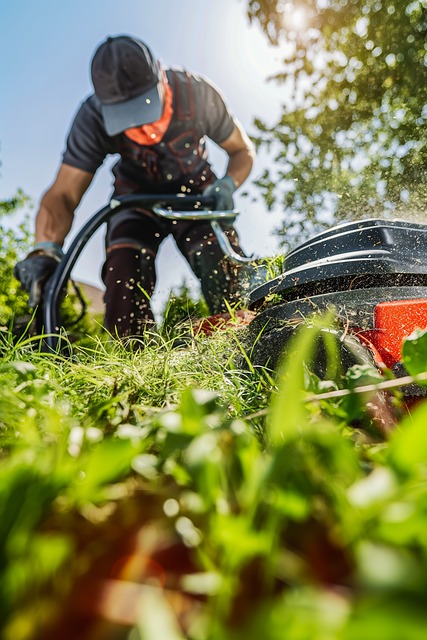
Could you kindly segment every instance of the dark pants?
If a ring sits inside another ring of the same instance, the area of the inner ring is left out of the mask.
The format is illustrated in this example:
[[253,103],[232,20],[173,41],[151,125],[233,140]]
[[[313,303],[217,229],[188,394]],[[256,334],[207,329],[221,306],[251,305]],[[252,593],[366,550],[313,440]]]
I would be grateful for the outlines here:
[[[120,337],[142,335],[146,327],[153,324],[153,314],[150,307],[150,299],[154,291],[156,281],[155,260],[160,244],[168,235],[172,235],[180,251],[186,259],[200,282],[203,295],[212,314],[226,311],[225,301],[232,303],[238,300],[238,267],[225,258],[212,231],[209,223],[202,221],[173,221],[160,218],[150,212],[136,211],[119,214],[111,220],[107,231],[106,246],[107,257],[102,272],[102,278],[106,287],[105,300],[106,307],[105,324],[109,332]],[[233,246],[240,253],[237,234],[233,229],[227,232]]]

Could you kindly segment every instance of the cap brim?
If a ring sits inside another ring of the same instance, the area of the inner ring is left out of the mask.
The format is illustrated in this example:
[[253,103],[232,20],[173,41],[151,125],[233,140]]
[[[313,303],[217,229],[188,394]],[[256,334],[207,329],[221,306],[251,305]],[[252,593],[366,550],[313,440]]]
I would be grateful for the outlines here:
[[128,129],[151,123],[157,121],[162,116],[163,110],[163,104],[159,90],[159,85],[155,85],[153,88],[141,95],[121,103],[113,104],[102,104],[101,107],[106,131],[109,136],[114,136]]

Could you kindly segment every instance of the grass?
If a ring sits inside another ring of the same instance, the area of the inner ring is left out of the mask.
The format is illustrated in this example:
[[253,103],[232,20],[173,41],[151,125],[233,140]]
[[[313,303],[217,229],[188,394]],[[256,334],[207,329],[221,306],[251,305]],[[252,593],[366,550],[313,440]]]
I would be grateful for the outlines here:
[[[145,349],[133,350],[99,336],[74,346],[72,358],[39,352],[36,339],[24,336],[17,344],[7,332],[2,333],[0,376],[0,623],[4,640],[117,638],[165,640],[282,639],[297,640],[422,639],[427,621],[424,599],[427,578],[426,405],[405,414],[400,392],[392,390],[387,402],[399,425],[389,433],[379,428],[374,406],[383,393],[378,375],[356,366],[347,377],[321,382],[306,366],[325,321],[318,322],[296,336],[278,373],[251,366],[238,331],[219,331],[208,337],[191,335],[191,326],[174,322],[174,328],[146,335]],[[427,337],[422,333],[404,347],[409,374],[418,375],[425,355]],[[349,387],[348,395],[326,397],[322,391]],[[370,381],[369,393],[352,393],[351,388]]]

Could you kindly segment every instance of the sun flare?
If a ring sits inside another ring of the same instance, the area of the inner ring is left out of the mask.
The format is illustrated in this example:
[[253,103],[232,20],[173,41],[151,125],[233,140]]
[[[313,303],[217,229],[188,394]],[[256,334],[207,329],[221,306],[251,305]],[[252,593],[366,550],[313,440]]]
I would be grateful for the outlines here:
[[298,31],[302,31],[307,28],[308,24],[308,15],[306,7],[299,5],[295,5],[294,3],[288,2],[287,4],[281,5],[282,21],[284,27],[291,30]]

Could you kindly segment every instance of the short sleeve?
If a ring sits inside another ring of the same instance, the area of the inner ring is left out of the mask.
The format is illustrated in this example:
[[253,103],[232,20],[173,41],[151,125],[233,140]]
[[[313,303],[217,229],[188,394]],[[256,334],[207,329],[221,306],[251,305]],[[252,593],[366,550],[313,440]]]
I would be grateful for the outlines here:
[[198,77],[201,104],[199,108],[204,117],[205,131],[208,137],[218,144],[224,142],[231,134],[235,126],[235,122],[233,117],[220,90],[210,81],[205,78]]
[[94,96],[91,96],[81,105],[72,123],[66,142],[66,148],[63,155],[63,163],[67,164],[91,173],[95,173],[97,169],[101,166],[107,154],[115,152],[112,138],[107,135],[104,128],[100,111],[96,104]]

